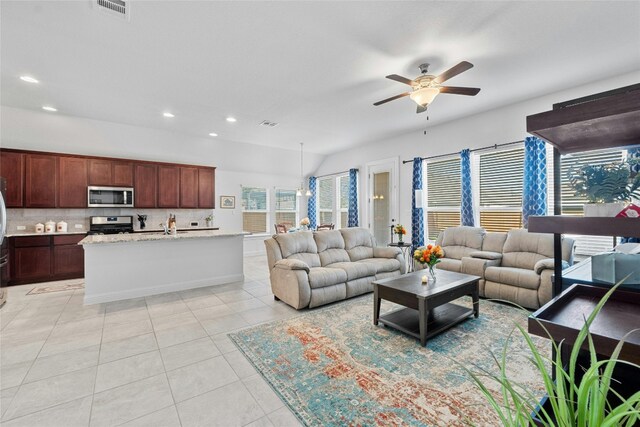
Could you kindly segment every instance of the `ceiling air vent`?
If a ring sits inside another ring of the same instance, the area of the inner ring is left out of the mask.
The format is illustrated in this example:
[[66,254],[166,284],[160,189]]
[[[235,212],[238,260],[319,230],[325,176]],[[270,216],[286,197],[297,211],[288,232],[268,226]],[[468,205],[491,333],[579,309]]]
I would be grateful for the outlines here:
[[278,125],[278,123],[266,120],[263,120],[260,124],[261,126],[270,127],[274,127]]
[[96,8],[112,16],[116,16],[122,19],[129,20],[130,14],[130,9],[129,0],[95,0],[94,4]]

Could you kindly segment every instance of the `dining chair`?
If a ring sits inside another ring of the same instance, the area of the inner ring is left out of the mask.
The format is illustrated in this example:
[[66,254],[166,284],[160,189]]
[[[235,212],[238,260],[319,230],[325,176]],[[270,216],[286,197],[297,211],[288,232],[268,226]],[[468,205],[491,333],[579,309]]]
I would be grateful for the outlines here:
[[288,231],[288,229],[286,225],[282,223],[280,224],[274,224],[275,230],[277,235],[278,234],[287,233]]
[[323,224],[320,224],[317,228],[316,230],[318,231],[327,230],[332,230],[335,228],[335,224],[331,223],[327,223]]

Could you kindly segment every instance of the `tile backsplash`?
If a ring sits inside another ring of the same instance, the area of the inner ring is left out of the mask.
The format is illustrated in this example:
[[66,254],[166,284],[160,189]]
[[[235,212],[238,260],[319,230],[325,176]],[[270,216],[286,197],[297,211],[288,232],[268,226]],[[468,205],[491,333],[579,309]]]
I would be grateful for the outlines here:
[[[214,214],[213,226],[217,226],[215,212],[211,209],[148,209],[114,208],[91,208],[87,209],[7,209],[7,233],[34,232],[36,223],[44,223],[50,220],[57,222],[63,220],[68,223],[68,231],[89,231],[89,216],[133,216],[134,229],[139,230],[139,223],[137,219],[137,214],[147,215],[146,229],[160,229],[160,223],[165,223],[170,213],[175,214],[178,228],[191,228],[190,222],[199,222],[198,227],[206,227],[205,219],[210,213]],[[24,226],[25,230],[18,230],[18,226]],[[76,228],[76,225],[81,225],[82,229]]]

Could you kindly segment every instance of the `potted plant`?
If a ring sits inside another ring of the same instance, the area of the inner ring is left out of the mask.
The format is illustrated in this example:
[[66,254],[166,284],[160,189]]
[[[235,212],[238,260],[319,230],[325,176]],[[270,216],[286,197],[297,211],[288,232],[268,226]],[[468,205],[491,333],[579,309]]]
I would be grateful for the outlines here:
[[570,185],[574,190],[576,196],[586,197],[590,203],[584,205],[584,216],[612,217],[618,214],[632,198],[640,198],[640,174],[632,174],[631,165],[637,164],[638,160],[630,160],[601,165],[585,165],[570,169],[569,174]]
[[[467,367],[459,364],[470,375],[491,408],[498,416],[503,426],[585,427],[624,426],[631,427],[640,424],[640,390],[633,390],[624,397],[611,387],[617,382],[612,377],[615,368],[621,365],[633,369],[636,373],[640,366],[624,360],[617,360],[627,337],[632,334],[639,334],[640,330],[633,330],[620,340],[609,359],[601,360],[597,355],[589,329],[593,321],[611,295],[617,288],[619,284],[610,289],[597,305],[582,327],[571,350],[567,366],[563,364],[561,346],[566,345],[553,343],[555,357],[551,359],[541,353],[531,337],[523,326],[515,325],[524,338],[530,352],[529,359],[542,379],[546,395],[539,405],[534,394],[516,382],[509,379],[506,374],[506,362],[511,334],[504,344],[501,355],[493,355],[499,369],[499,374],[491,374],[484,370],[480,373],[474,372]],[[488,381],[496,382],[500,388],[499,392],[491,391]],[[581,350],[586,342],[589,350],[581,357]],[[556,372],[555,382],[548,371]]]
[[394,227],[394,235],[395,233],[398,237],[398,241],[401,245],[403,242],[403,238],[405,234],[406,236],[406,230],[404,226],[400,224],[399,224]]
[[212,227],[214,218],[214,216],[212,213],[205,217],[206,225],[208,227]]

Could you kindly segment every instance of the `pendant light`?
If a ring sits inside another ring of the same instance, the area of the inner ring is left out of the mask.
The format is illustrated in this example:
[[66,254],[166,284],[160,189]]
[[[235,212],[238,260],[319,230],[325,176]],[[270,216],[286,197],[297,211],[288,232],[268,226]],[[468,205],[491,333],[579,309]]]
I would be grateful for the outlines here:
[[296,194],[297,197],[301,197],[304,191],[306,197],[312,196],[311,195],[311,193],[309,189],[305,189],[304,181],[303,168],[303,147],[304,143],[300,143],[300,176],[301,180],[300,183],[300,187],[297,189]]

